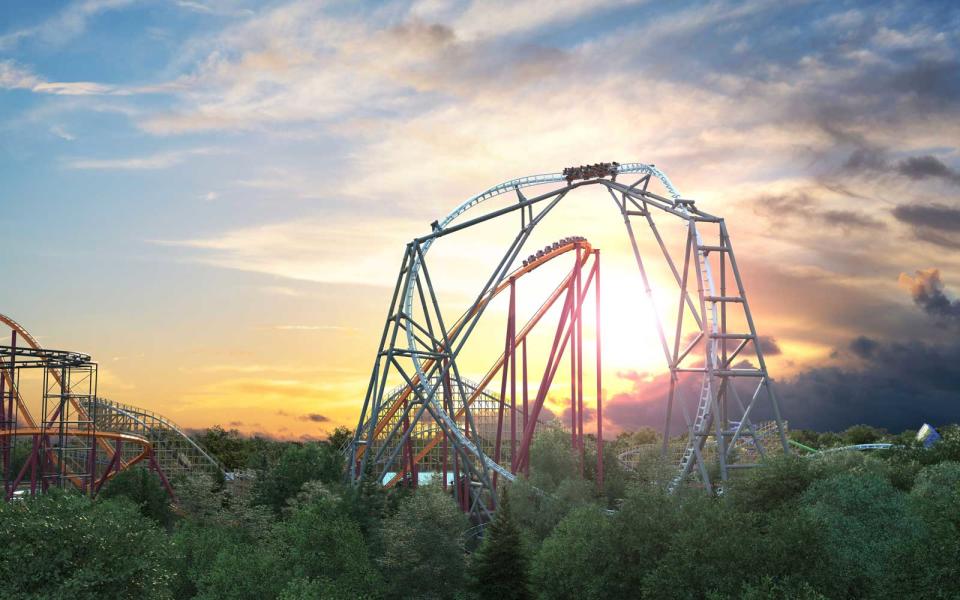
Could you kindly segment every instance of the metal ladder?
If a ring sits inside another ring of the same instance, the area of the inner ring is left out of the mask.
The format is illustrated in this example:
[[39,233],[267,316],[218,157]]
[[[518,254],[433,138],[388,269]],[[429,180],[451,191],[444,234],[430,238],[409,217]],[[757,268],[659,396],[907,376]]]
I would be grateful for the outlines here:
[[[709,335],[715,332],[711,310],[704,310],[704,330],[709,332],[706,339],[705,366],[709,372],[704,374],[704,378],[693,424],[693,435],[689,439],[681,459],[677,475],[671,482],[668,489],[672,492],[678,487],[688,473],[692,462],[695,456],[695,446],[704,433],[704,425],[709,415],[711,400],[711,381],[707,361],[711,360],[710,344],[716,343]],[[697,243],[698,270],[704,295],[710,295],[710,283],[707,277],[706,264],[707,258],[702,246]],[[716,302],[716,300],[708,300],[708,302]]]

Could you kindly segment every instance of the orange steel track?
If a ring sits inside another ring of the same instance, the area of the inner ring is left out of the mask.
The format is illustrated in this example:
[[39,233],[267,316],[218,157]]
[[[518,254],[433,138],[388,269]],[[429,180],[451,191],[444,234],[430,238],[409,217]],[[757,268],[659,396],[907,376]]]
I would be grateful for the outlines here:
[[[566,276],[519,332],[516,337],[515,344],[519,345],[553,305],[568,286],[577,269],[582,268],[591,256],[592,247],[587,240],[567,242],[547,252],[542,256],[510,273],[486,298],[477,303],[452,326],[449,332],[450,337],[456,334],[465,322],[519,278],[535,270],[547,262],[579,247],[583,250],[582,259]],[[503,365],[505,354],[501,353],[474,391],[456,414],[456,418],[462,417],[466,407],[472,404],[490,382]],[[379,435],[412,392],[412,386],[408,384],[397,397],[384,415],[380,417],[374,431],[374,437]],[[416,455],[414,462],[420,462],[444,437],[438,434]],[[390,488],[397,484],[408,470],[404,465],[384,487]],[[424,372],[432,367],[435,361],[431,359],[424,362]],[[367,446],[358,447],[357,458],[361,458]],[[413,386],[419,383],[419,375],[414,375],[411,382]]]

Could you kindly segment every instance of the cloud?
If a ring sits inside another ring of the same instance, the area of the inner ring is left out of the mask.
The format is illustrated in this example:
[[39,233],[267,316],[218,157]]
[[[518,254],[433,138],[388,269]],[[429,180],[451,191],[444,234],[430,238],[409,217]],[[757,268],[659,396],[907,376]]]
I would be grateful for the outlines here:
[[[796,191],[777,195],[763,194],[753,201],[754,211],[772,221],[782,221],[786,220],[847,230],[857,230],[866,231],[884,229],[887,225],[882,221],[867,213],[839,208],[822,208],[824,202],[805,191]],[[837,200],[827,201],[837,205]]]
[[[614,2],[608,2],[601,0],[537,0],[525,2],[513,2],[509,0],[496,0],[494,1],[471,2],[468,8],[455,19],[454,28],[466,38],[499,38],[567,23],[585,16],[594,16],[632,5],[641,4],[646,0],[621,0]],[[442,16],[437,14],[423,11],[428,16]]]
[[0,88],[7,89],[31,89],[35,86],[41,83],[40,79],[30,71],[18,66],[11,60],[0,61]]
[[856,355],[861,358],[868,359],[872,358],[875,353],[880,346],[879,342],[865,336],[859,336],[850,343],[850,350]]
[[239,17],[252,16],[256,13],[250,9],[237,7],[237,1],[231,0],[175,0],[176,6],[188,11],[209,15]]
[[906,158],[896,164],[896,168],[897,172],[911,179],[918,180],[930,178],[937,178],[945,180],[955,184],[960,184],[960,172],[950,168],[937,158],[931,155],[923,155]]
[[955,185],[960,185],[960,172],[948,166],[937,157],[930,154],[910,156],[894,162],[889,159],[890,150],[867,142],[863,138],[855,137],[850,139],[856,146],[844,162],[842,166],[843,171],[854,173],[890,171],[914,181],[930,179],[939,179]]
[[0,48],[17,44],[22,40],[37,36],[45,44],[49,46],[61,45],[77,37],[86,31],[89,21],[99,14],[107,11],[121,9],[133,4],[137,0],[81,0],[70,3],[57,14],[39,25],[22,29],[0,36]]
[[762,353],[766,356],[777,356],[782,354],[782,350],[773,337],[760,335],[758,338],[759,347]]
[[[181,150],[136,157],[101,159],[74,159],[67,162],[67,166],[72,169],[89,170],[155,170],[166,169],[182,163],[190,157],[215,154],[223,151],[213,148],[196,148],[192,149]],[[207,200],[215,199],[216,195],[211,199],[208,194]]]
[[896,431],[917,427],[924,422],[943,424],[956,421],[956,391],[960,385],[960,343],[932,344],[916,340],[903,342],[884,342],[864,337],[853,340],[850,349],[863,360],[863,367],[821,367],[809,369],[786,381],[778,382],[777,389],[781,399],[782,409],[792,428],[811,428],[821,430],[839,430],[860,422]]
[[77,138],[61,126],[54,125],[50,128],[51,133],[62,139],[66,141],[73,141]]
[[0,65],[0,89],[25,89],[37,93],[70,96],[101,95],[118,92],[115,87],[91,82],[80,81],[70,82],[53,82],[47,81],[25,68],[18,65],[11,60],[1,60]]
[[323,423],[331,421],[327,416],[321,414],[315,413],[309,413],[299,417],[300,420],[308,421],[316,423]]
[[350,283],[368,285],[372,283],[393,282],[407,236],[404,231],[417,231],[416,227],[398,226],[385,222],[375,225],[371,221],[363,222],[352,218],[331,215],[327,218],[305,219],[297,221],[256,226],[229,231],[219,235],[202,239],[155,242],[167,246],[191,249],[190,259],[218,267],[263,273],[298,280],[331,283]]
[[[820,366],[804,369],[792,377],[774,382],[783,415],[793,429],[803,428],[838,431],[858,423],[865,423],[895,431],[917,427],[924,422],[943,424],[956,421],[956,391],[960,386],[960,343],[935,344],[916,340],[903,342],[885,342],[859,335],[847,347],[859,360],[859,365],[841,366]],[[665,417],[669,374],[651,376],[640,373],[619,374],[633,381],[633,390],[615,395],[604,407],[606,427],[614,432],[635,430],[644,425],[662,429]],[[699,383],[697,379],[687,378],[678,386],[686,398],[695,398]],[[772,419],[772,411],[766,403],[759,403],[754,413],[754,421]],[[678,414],[680,407],[675,403],[671,430],[681,432],[682,420]]]
[[[612,435],[624,431],[632,431],[644,426],[653,427],[662,431],[665,421],[670,375],[666,373],[653,374],[633,371],[616,373],[619,378],[630,381],[632,385],[631,390],[615,394],[605,402],[603,408],[605,429]],[[688,400],[697,397],[701,380],[694,377],[681,375],[678,387],[680,396]],[[672,413],[671,430],[675,436],[685,428],[681,404],[676,402]]]
[[901,222],[911,225],[916,238],[940,246],[952,249],[960,248],[960,209],[942,204],[933,203],[931,204],[902,204],[895,207],[892,212],[893,216]]
[[929,315],[939,318],[960,321],[960,300],[950,300],[944,292],[944,286],[941,279],[939,270],[934,268],[918,270],[913,277],[901,272],[899,283],[909,291],[915,304],[923,309]]
[[504,84],[523,84],[560,71],[564,64],[564,52],[556,46],[542,46],[527,40],[501,43],[507,22],[518,28],[545,24],[565,11],[573,14],[590,8],[568,1],[559,10],[539,11],[530,6],[509,9],[536,21],[505,20],[493,7],[483,5],[465,12],[484,13],[488,22],[496,21],[496,40],[459,28],[478,21],[472,17],[446,23],[423,20],[416,9],[406,15],[391,11],[375,11],[360,17],[337,15],[302,2],[283,4],[224,30],[217,38],[194,48],[196,67],[173,83],[179,90],[179,105],[143,120],[142,127],[153,134],[173,134],[219,129],[239,130],[313,123],[332,128],[340,126],[339,118],[361,119],[416,114],[443,104],[453,97],[467,98],[483,96],[482,85],[494,79]]

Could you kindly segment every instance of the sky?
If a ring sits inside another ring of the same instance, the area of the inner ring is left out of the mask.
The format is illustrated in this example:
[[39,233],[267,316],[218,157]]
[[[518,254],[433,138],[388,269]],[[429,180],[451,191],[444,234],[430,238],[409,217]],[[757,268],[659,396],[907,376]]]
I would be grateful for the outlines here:
[[[100,363],[100,395],[160,412],[185,427],[221,426],[288,439],[320,438],[338,425],[355,426],[405,243],[467,198],[506,179],[601,161],[654,163],[703,209],[726,218],[789,426],[836,430],[861,422],[898,430],[960,420],[960,8],[954,2],[782,2],[415,1],[390,3],[212,0],[75,0],[3,3],[0,13],[0,231],[4,240],[0,310],[20,322],[46,346],[88,352]],[[605,426],[610,433],[662,423],[666,374],[620,221],[598,192],[585,192],[531,241],[533,250],[564,235],[584,235],[603,252],[605,303]],[[489,261],[506,247],[505,229],[437,245],[432,251],[449,314],[459,314],[482,285]],[[476,379],[502,346],[501,306],[481,332],[465,370]],[[529,283],[528,304],[558,280],[559,269]],[[568,380],[560,376],[548,403],[559,414]],[[667,279],[654,273],[655,298]]]

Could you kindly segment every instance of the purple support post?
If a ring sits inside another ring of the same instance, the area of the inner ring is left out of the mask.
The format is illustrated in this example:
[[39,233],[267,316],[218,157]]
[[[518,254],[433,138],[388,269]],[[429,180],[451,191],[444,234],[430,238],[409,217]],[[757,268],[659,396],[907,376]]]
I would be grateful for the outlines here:
[[585,448],[583,426],[584,419],[583,400],[583,350],[582,327],[582,310],[584,302],[581,274],[582,274],[581,262],[583,258],[581,244],[577,243],[577,260],[578,267],[576,274],[577,300],[578,304],[576,324],[576,337],[577,377],[577,439],[580,452],[579,461],[579,468],[581,477],[583,476],[584,458]]
[[[448,438],[445,434],[442,441],[442,488],[446,491],[448,487]],[[446,370],[443,379],[443,410],[447,410],[451,405],[451,397],[449,381],[449,370]]]
[[[509,306],[504,347],[504,357],[501,367],[502,378],[498,410],[497,429],[495,438],[494,455],[494,462],[500,464],[501,459],[502,435],[505,405],[507,394],[507,383],[508,379],[512,344],[514,333],[514,319],[515,319],[513,298],[514,290],[514,279],[510,279],[511,301]],[[494,493],[497,489],[498,473],[494,472],[492,482]],[[492,504],[495,508],[497,494],[493,494]]]
[[603,430],[602,425],[603,421],[602,404],[602,368],[601,351],[602,347],[601,338],[601,307],[600,284],[600,252],[597,248],[594,252],[595,258],[594,262],[595,282],[595,306],[596,328],[595,336],[596,348],[596,408],[597,430],[597,485],[602,491],[603,485]]
[[173,489],[165,474],[156,461],[153,449],[151,448],[149,452],[149,460],[150,468],[157,474],[160,479],[162,484],[173,502],[176,502],[176,497]]
[[[8,477],[9,471],[9,449],[11,442],[10,436],[4,436],[2,440],[2,459],[0,459],[1,464],[4,488],[4,498],[9,491],[9,481]],[[5,369],[4,372],[0,372],[0,430],[5,431],[12,429],[8,424],[6,416],[6,410]]]
[[447,482],[448,474],[447,438],[445,435],[442,442],[442,482],[441,484],[444,491],[446,491],[448,486]]
[[572,294],[573,288],[569,286],[551,350],[541,383],[534,403],[530,421],[525,429],[518,457],[521,461],[514,461],[514,468],[529,467],[529,450],[533,435],[534,426],[541,410],[549,387],[559,365],[567,340],[569,340],[570,330],[566,328],[567,320],[573,312]]
[[118,438],[115,442],[115,448],[114,455],[107,467],[103,475],[97,484],[94,494],[98,493],[103,485],[107,480],[113,470],[119,471],[121,467],[122,445],[122,439]]
[[31,494],[35,494],[35,486],[36,472],[35,468],[37,457],[39,454],[38,444],[39,440],[38,434],[33,434],[33,450],[18,474],[14,479],[10,487],[6,497],[8,499],[12,498],[17,488],[20,484],[28,469],[31,470]]
[[409,484],[412,488],[417,486],[417,476],[415,464],[415,454],[412,448],[412,439],[413,433],[409,418],[407,411],[408,407],[408,401],[404,399],[404,408],[403,429],[406,440],[403,450],[403,458],[401,463],[406,463],[408,472]]
[[511,406],[510,417],[511,439],[510,453],[511,461],[516,454],[516,438],[517,430],[516,426],[517,422],[516,415],[516,311],[515,280],[511,278],[510,287],[510,316],[511,314],[509,339],[510,341],[510,369],[511,387],[510,392]]
[[526,429],[528,425],[528,375],[527,346],[526,337],[523,338],[522,345],[522,412],[523,416],[522,427],[522,431]]
[[[576,439],[577,431],[576,423],[577,419],[576,388],[576,355],[575,344],[571,344],[570,353],[570,417],[571,447],[574,449],[578,448]],[[575,338],[575,330],[573,335]]]
[[[9,379],[10,381],[9,399],[3,392],[4,379],[0,376],[0,409],[1,411],[5,403],[7,410],[3,411],[4,427],[9,430],[17,429],[17,423],[14,417],[14,400],[16,392],[15,365],[16,365],[17,331],[12,329],[11,334],[11,353]],[[6,492],[7,478],[10,467],[10,449],[14,439],[8,435],[3,442],[3,471],[5,490]]]

